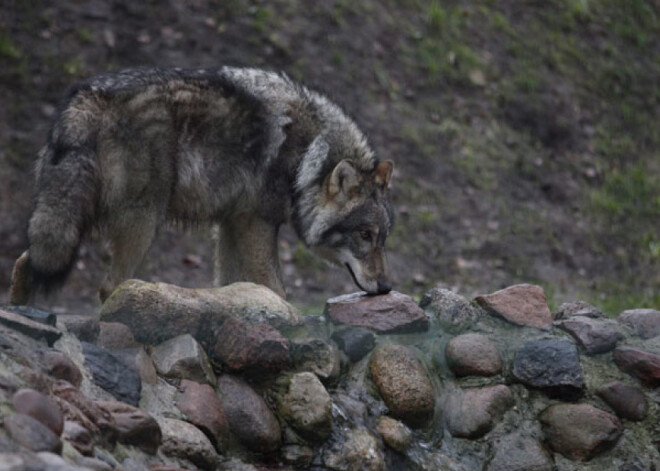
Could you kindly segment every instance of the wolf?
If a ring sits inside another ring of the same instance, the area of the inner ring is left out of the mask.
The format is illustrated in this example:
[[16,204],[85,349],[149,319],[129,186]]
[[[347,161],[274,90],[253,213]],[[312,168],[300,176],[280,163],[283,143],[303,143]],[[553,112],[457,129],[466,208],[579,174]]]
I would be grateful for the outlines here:
[[86,234],[99,230],[110,242],[112,257],[109,271],[99,290],[103,301],[121,281],[131,278],[148,250],[159,226],[169,221],[193,227],[208,223],[217,227],[215,285],[246,281],[262,284],[285,297],[278,259],[278,232],[281,225],[290,222],[302,241],[327,261],[345,266],[359,288],[372,294],[390,292],[384,246],[394,220],[388,191],[394,163],[379,160],[355,122],[325,96],[294,82],[283,73],[227,66],[201,69],[165,68],[132,68],[100,75],[78,82],[68,90],[58,110],[46,144],[37,157],[35,197],[27,231],[28,248],[15,263],[10,294],[12,304],[27,304],[35,292],[52,290],[63,284],[75,261],[79,245]]

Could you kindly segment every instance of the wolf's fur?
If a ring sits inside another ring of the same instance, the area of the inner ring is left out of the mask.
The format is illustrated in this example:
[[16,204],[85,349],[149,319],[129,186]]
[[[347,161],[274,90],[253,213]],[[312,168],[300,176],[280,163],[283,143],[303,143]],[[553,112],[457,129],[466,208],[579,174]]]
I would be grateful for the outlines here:
[[110,239],[113,255],[111,270],[101,290],[104,297],[120,282],[132,276],[154,238],[157,227],[167,219],[194,225],[206,222],[217,223],[217,284],[246,280],[263,284],[284,296],[277,255],[277,228],[289,219],[303,241],[327,259],[347,266],[359,287],[372,293],[389,291],[384,259],[384,243],[392,224],[392,211],[386,195],[393,164],[378,161],[359,128],[334,104],[321,95],[295,84],[284,75],[258,70],[223,67],[212,69],[130,69],[95,77],[74,85],[67,93],[37,164],[34,208],[28,227],[29,250],[16,263],[13,284],[14,302],[23,302],[37,288],[49,289],[61,283],[71,269],[82,237],[93,228],[98,228]]

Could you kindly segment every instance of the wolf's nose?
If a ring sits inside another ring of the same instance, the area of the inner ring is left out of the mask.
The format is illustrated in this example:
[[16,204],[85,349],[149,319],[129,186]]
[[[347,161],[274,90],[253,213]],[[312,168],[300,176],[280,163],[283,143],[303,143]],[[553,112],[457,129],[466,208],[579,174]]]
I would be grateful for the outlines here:
[[386,294],[390,292],[392,288],[392,286],[390,282],[386,280],[384,281],[378,281],[377,284],[378,294]]

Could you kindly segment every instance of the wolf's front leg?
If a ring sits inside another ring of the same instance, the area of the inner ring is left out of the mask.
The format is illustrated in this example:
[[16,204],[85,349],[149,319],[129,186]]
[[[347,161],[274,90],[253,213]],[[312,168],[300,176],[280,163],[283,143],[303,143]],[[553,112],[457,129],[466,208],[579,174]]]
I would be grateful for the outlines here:
[[269,223],[255,215],[240,215],[222,224],[214,235],[216,239],[215,268],[215,283],[218,287],[239,281],[249,281],[266,286],[282,297],[286,297],[281,277],[277,246],[278,226]]
[[15,305],[25,305],[29,303],[32,295],[32,288],[28,269],[29,257],[29,252],[25,251],[16,261],[14,265],[11,278],[10,295],[10,304]]

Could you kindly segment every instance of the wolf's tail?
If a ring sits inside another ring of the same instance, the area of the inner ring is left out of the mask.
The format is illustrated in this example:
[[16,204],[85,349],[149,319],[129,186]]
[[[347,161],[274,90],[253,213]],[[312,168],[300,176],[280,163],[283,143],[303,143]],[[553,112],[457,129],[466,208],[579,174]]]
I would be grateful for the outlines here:
[[51,139],[49,144],[41,153],[37,168],[37,180],[33,211],[28,225],[29,255],[29,271],[31,290],[47,292],[59,287],[66,279],[74,264],[82,238],[93,223],[98,199],[95,149],[91,142],[86,139],[67,145]]

